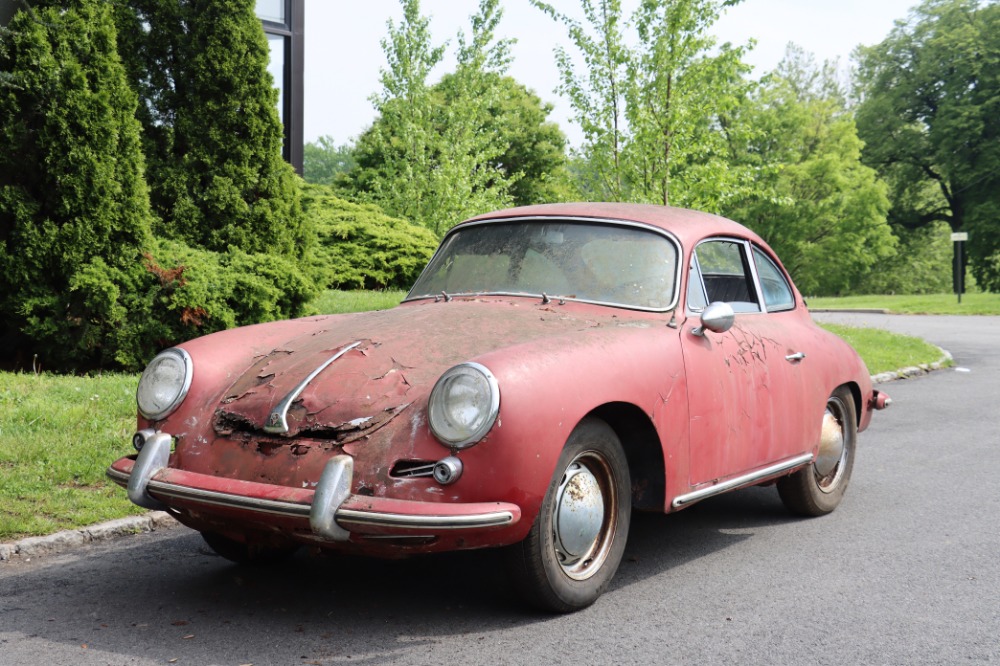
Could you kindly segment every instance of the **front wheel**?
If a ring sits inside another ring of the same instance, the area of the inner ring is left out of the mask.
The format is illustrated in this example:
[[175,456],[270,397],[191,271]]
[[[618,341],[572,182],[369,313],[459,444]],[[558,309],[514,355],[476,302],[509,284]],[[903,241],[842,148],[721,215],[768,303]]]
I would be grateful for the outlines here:
[[857,436],[857,420],[854,399],[848,387],[840,387],[829,398],[823,415],[820,442],[817,457],[810,465],[793,474],[778,480],[777,488],[784,505],[793,513],[805,516],[820,516],[832,512],[839,504],[847,488],[853,467]]
[[527,537],[506,550],[507,565],[514,585],[525,600],[541,609],[557,612],[571,612],[589,606],[603,593],[618,567],[624,551],[631,515],[631,485],[627,461],[617,435],[607,423],[588,417],[580,423],[571,434],[559,458],[554,476],[545,495],[539,512]]

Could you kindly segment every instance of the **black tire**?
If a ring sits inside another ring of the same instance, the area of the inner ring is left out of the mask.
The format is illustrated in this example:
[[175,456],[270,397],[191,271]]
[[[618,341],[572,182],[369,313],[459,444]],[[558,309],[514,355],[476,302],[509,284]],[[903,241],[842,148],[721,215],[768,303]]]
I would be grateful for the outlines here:
[[241,565],[256,566],[265,566],[279,563],[291,557],[299,548],[298,544],[290,543],[278,545],[262,543],[249,543],[235,540],[215,532],[201,532],[201,536],[206,543],[215,553],[224,558]]
[[[523,541],[505,549],[507,568],[514,586],[525,601],[543,610],[562,613],[575,611],[591,605],[604,591],[618,568],[625,548],[631,515],[631,486],[628,465],[618,437],[608,424],[598,419],[588,418],[582,421],[571,434],[558,460],[555,473],[530,532]],[[575,530],[568,525],[559,530],[560,515],[563,521],[572,520]],[[601,509],[599,519],[591,509],[599,505]]]
[[[777,481],[777,488],[781,499],[788,510],[797,515],[813,517],[829,514],[839,505],[847,488],[853,468],[857,439],[857,425],[856,408],[852,392],[846,387],[840,387],[829,398],[823,416],[823,433],[821,437],[820,454],[816,461],[799,471]],[[836,450],[838,438],[841,443],[839,454]],[[824,447],[828,454],[823,457]]]

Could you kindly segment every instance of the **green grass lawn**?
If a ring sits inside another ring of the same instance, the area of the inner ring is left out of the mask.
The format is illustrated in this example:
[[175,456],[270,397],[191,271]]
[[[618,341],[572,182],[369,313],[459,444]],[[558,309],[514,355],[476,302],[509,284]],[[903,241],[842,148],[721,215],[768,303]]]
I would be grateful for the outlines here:
[[[125,492],[105,478],[105,468],[118,457],[132,452],[130,439],[135,427],[134,391],[139,376],[130,374],[106,374],[94,377],[80,377],[0,372],[0,542],[75,528],[144,511],[128,502]],[[873,373],[940,360],[937,348],[918,340],[881,331],[832,326],[826,327],[855,345]],[[318,312],[335,313],[394,307],[405,296],[404,292],[326,292],[313,305]]]
[[831,298],[811,297],[807,299],[810,309],[881,309],[900,314],[935,314],[1000,315],[1000,294],[983,293],[963,294],[961,305],[957,301],[957,296],[953,294],[911,295],[857,296]]
[[138,513],[144,510],[129,503],[123,491],[105,479],[105,470],[111,461],[131,451],[130,439],[136,424],[134,395],[137,375],[114,374],[91,377],[58,376],[47,374],[0,373],[0,542],[24,536],[44,534]]
[[940,361],[943,353],[938,348],[918,338],[892,333],[881,329],[861,328],[832,324],[822,324],[823,328],[841,337],[856,349],[873,375]]
[[327,290],[312,302],[313,309],[322,314],[333,314],[364,311],[369,310],[381,310],[391,308],[399,304],[406,295],[406,291],[349,291]]

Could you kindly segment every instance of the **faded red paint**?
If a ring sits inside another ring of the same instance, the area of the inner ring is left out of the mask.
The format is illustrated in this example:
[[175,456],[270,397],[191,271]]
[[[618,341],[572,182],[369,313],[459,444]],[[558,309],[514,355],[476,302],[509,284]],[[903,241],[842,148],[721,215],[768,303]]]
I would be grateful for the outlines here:
[[[867,427],[875,401],[866,369],[849,346],[814,325],[797,291],[794,311],[740,315],[729,332],[696,337],[690,330],[699,323],[685,316],[686,271],[682,271],[679,302],[673,311],[660,313],[524,297],[484,297],[413,301],[387,311],[300,319],[227,331],[181,344],[194,360],[194,380],[186,401],[163,422],[138,424],[173,434],[177,446],[159,480],[244,496],[278,500],[308,506],[327,460],[343,453],[354,459],[354,478],[346,507],[376,508],[417,515],[457,515],[491,506],[510,506],[518,518],[505,528],[431,532],[432,541],[404,546],[365,538],[373,533],[404,535],[412,530],[353,528],[350,542],[320,545],[379,555],[504,545],[523,539],[534,520],[569,432],[588,414],[612,406],[626,406],[651,424],[656,436],[654,455],[662,457],[663,479],[643,478],[644,469],[633,472],[635,485],[664,487],[660,505],[669,512],[674,497],[794,455],[816,451],[826,399],[837,386],[852,384],[860,397],[860,429]],[[499,419],[484,440],[468,449],[450,453],[430,432],[426,418],[429,390],[446,369],[465,360],[483,364],[498,378],[501,394]],[[764,241],[739,225],[715,216],[659,206],[600,205],[541,206],[495,213],[479,219],[542,215],[633,220],[670,230],[684,251],[682,266],[689,266],[691,249],[704,237],[718,235],[747,238],[765,250]],[[275,535],[315,543],[307,518],[289,518],[177,499],[170,504],[180,520],[194,528],[238,535]],[[462,460],[465,472],[458,482],[443,487],[430,478],[397,478],[389,473],[398,461],[437,461],[452,453]],[[348,344],[359,343],[310,382],[289,411],[287,435],[263,432],[269,413],[308,374]],[[130,474],[132,461],[126,458],[112,466],[121,474]],[[808,362],[792,364],[784,356],[804,352]]]

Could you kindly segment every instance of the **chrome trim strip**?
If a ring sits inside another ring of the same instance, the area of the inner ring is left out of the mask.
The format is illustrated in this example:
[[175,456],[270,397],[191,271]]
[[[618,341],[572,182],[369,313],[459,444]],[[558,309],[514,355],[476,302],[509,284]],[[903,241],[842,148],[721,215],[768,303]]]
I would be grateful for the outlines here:
[[149,483],[149,489],[159,495],[175,499],[196,501],[215,506],[250,510],[258,512],[287,516],[309,518],[311,505],[275,500],[248,497],[178,485],[154,480]]
[[120,471],[111,467],[106,470],[106,476],[111,480],[121,486],[127,487],[128,481],[131,475]]
[[672,508],[679,508],[704,499],[741,487],[751,485],[766,478],[808,463],[814,460],[813,453],[806,453],[745,475],[705,488],[700,489],[677,497],[672,501]]
[[[372,512],[339,508],[336,512],[336,520],[342,528],[350,525],[441,530],[483,528],[509,525],[515,521],[512,512],[504,510],[475,515],[433,516]],[[178,485],[172,483],[153,480],[148,485],[148,490],[162,497],[182,500],[197,501],[208,505],[246,510],[289,517],[309,519],[313,505],[248,497]]]
[[[672,232],[657,226],[640,221],[606,217],[590,217],[555,213],[549,215],[541,214],[466,220],[450,229],[424,268],[426,271],[445,245],[446,241],[453,233],[476,226],[495,224],[505,224],[522,222],[585,223],[636,228],[662,236],[671,243],[676,251],[676,264],[674,268],[674,278],[673,291],[669,306],[662,308],[652,308],[620,303],[575,298],[570,296],[550,295],[551,299],[614,307],[631,310],[650,312],[669,312],[677,308],[680,298],[681,265],[683,264],[684,253],[679,240]],[[542,294],[511,293],[505,292],[451,293],[447,296],[471,297],[488,296],[542,298]],[[402,302],[421,300],[440,297],[440,294],[425,294],[415,295],[408,291]],[[423,270],[417,280],[423,275]]]
[[284,434],[289,432],[289,426],[287,420],[287,414],[290,407],[312,380],[331,364],[349,351],[359,346],[362,341],[358,341],[343,348],[314,370],[287,395],[271,412],[264,427],[264,431],[274,434]]
[[481,528],[507,525],[513,523],[513,514],[509,511],[500,511],[482,514],[457,516],[432,516],[397,514],[359,511],[352,509],[339,509],[336,514],[339,522],[347,524],[388,527],[436,529],[448,529]]

